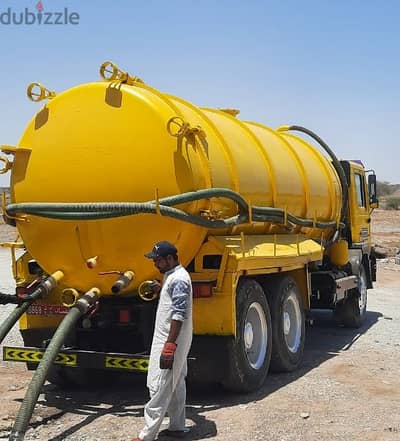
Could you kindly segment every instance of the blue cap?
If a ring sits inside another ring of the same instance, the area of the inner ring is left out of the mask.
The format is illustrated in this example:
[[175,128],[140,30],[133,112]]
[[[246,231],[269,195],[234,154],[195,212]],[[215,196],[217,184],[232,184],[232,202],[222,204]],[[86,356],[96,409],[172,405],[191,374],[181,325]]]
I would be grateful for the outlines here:
[[175,246],[169,242],[167,241],[161,241],[157,243],[156,243],[153,248],[151,252],[147,253],[144,255],[146,258],[153,259],[159,257],[165,257],[168,255],[173,255],[177,254],[177,250]]

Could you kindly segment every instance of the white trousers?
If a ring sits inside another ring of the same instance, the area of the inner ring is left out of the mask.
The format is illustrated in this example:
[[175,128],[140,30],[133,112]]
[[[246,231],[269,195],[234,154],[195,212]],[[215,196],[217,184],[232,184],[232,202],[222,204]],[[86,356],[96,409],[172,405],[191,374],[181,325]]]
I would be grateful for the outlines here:
[[[160,380],[156,389],[150,389],[150,399],[144,408],[145,428],[139,433],[139,438],[145,441],[152,441],[156,438],[164,417],[167,412],[170,420],[169,425],[169,430],[184,430],[185,426],[185,412],[186,390],[185,378],[187,369],[183,369],[178,379],[173,380],[174,370],[160,370]],[[174,383],[177,385],[173,388]]]

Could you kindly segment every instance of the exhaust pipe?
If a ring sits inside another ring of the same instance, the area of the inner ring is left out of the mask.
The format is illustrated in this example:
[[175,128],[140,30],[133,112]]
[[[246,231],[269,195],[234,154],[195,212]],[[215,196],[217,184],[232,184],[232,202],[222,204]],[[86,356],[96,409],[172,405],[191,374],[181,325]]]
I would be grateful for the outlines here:
[[16,418],[11,433],[9,437],[9,441],[20,441],[24,440],[25,434],[35,406],[43,385],[46,379],[48,372],[54,361],[61,347],[65,341],[68,335],[80,317],[88,312],[90,308],[94,305],[100,293],[99,289],[94,287],[82,296],[70,310],[57,329],[48,346],[37,369],[34,374]]
[[20,298],[18,296],[18,303],[22,302],[18,307],[14,309],[4,322],[0,325],[0,343],[2,342],[14,325],[19,319],[27,310],[32,303],[37,299],[41,297],[50,293],[54,289],[58,282],[62,279],[64,275],[62,271],[57,271],[51,275],[44,280],[31,294],[25,295]]

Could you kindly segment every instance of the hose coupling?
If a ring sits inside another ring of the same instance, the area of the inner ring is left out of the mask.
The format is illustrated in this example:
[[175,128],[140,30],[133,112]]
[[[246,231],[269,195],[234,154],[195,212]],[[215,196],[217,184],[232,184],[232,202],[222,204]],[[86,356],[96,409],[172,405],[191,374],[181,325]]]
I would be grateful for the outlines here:
[[76,305],[77,302],[79,298],[79,294],[77,290],[73,288],[67,288],[62,291],[62,298],[61,296],[63,306],[70,308]]
[[44,296],[49,294],[56,286],[60,280],[64,277],[64,273],[61,271],[57,271],[51,275],[44,280],[33,292],[27,295],[23,295],[21,299],[23,301],[33,301]]
[[94,287],[88,291],[80,298],[77,301],[75,306],[78,308],[81,314],[82,315],[86,314],[90,309],[96,302],[97,299],[100,294],[100,290],[98,288]]
[[135,275],[136,274],[132,271],[129,270],[121,274],[117,280],[113,285],[111,289],[114,294],[117,294],[131,283]]

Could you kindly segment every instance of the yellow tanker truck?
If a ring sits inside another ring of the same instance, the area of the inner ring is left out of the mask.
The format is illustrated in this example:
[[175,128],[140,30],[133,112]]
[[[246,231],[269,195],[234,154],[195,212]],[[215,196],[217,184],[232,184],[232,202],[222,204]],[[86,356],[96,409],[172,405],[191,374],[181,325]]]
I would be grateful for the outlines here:
[[[370,239],[371,211],[377,206],[375,173],[365,171],[360,161],[339,161],[331,150],[316,134],[300,126],[284,126],[275,130],[258,123],[241,121],[235,109],[200,108],[182,99],[158,91],[106,61],[100,68],[102,81],[77,86],[59,94],[35,82],[28,87],[28,98],[45,103],[26,127],[18,146],[2,146],[4,171],[11,170],[11,203],[2,202],[5,221],[18,229],[18,240],[2,245],[11,247],[17,292],[0,296],[1,301],[18,305],[0,329],[1,341],[18,318],[25,348],[4,347],[4,360],[23,361],[36,371],[36,390],[47,378],[56,383],[76,380],[94,369],[127,372],[146,371],[157,301],[151,290],[151,280],[159,277],[151,262],[143,256],[157,241],[168,240],[176,245],[181,261],[191,274],[194,291],[194,339],[190,357],[190,376],[222,382],[229,389],[248,392],[261,386],[269,370],[292,371],[300,365],[304,347],[306,314],[313,308],[332,309],[339,324],[359,328],[366,314],[367,290],[375,279],[376,265]],[[319,148],[304,141],[304,135],[312,137]]]

